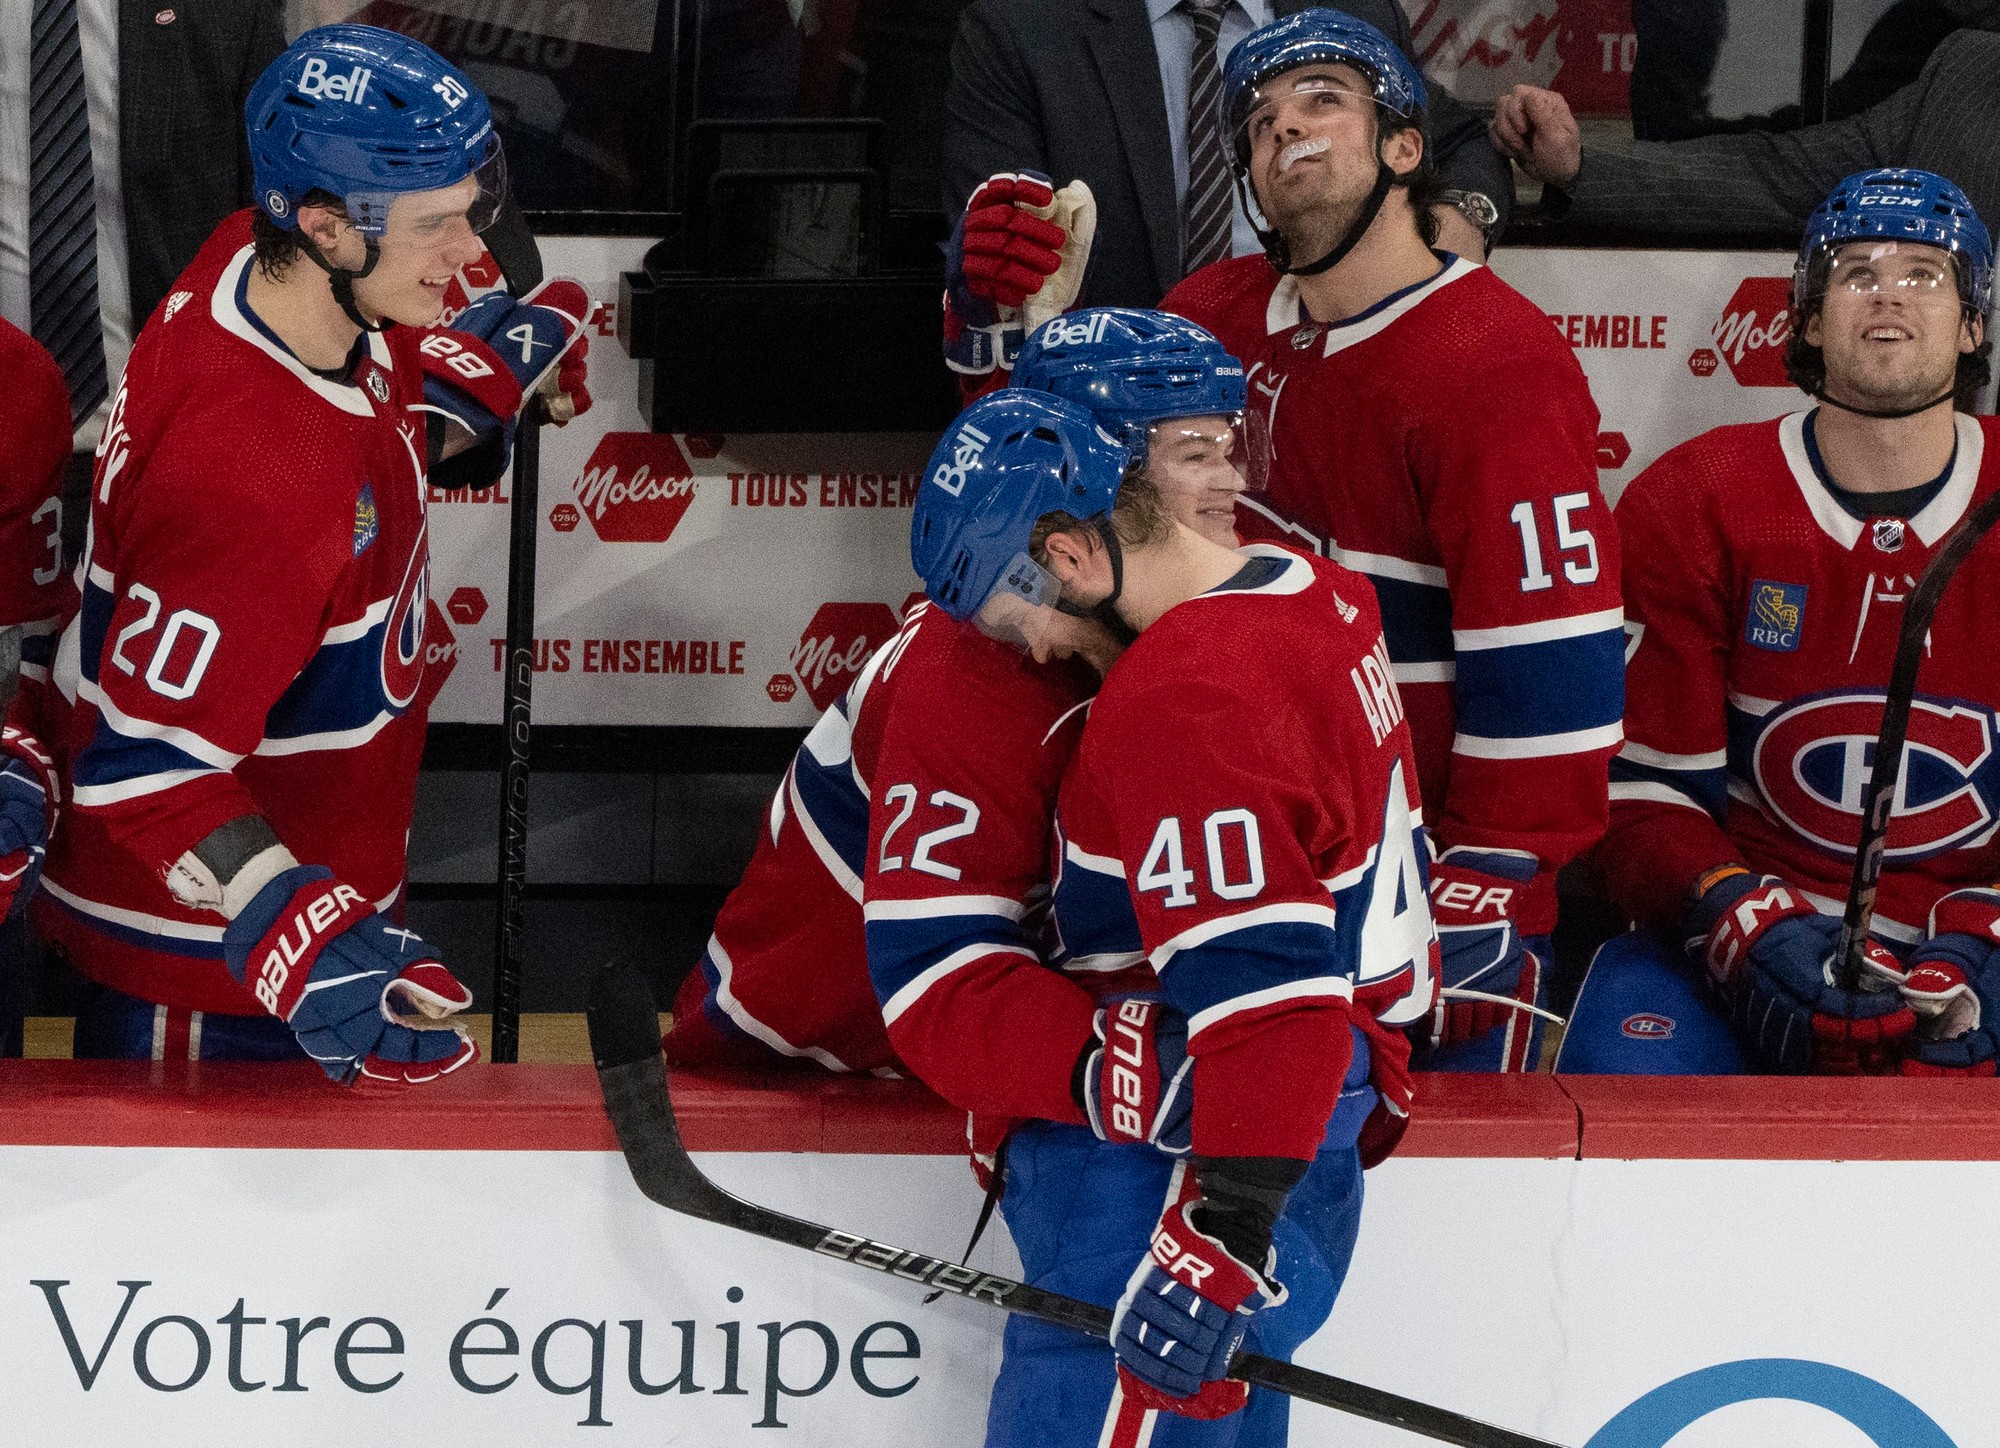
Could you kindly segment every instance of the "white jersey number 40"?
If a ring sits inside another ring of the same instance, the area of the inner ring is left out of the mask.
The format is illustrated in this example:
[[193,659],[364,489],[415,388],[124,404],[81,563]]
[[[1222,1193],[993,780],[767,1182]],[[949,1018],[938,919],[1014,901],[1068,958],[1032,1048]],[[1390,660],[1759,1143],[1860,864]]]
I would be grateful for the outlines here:
[[[1201,823],[1209,890],[1225,901],[1253,898],[1264,889],[1265,875],[1260,832],[1256,816],[1245,808],[1214,811]],[[1162,905],[1169,909],[1197,904],[1196,872],[1187,866],[1180,817],[1170,815],[1159,822],[1135,881],[1138,892],[1163,891]],[[1231,851],[1232,836],[1239,850]]]

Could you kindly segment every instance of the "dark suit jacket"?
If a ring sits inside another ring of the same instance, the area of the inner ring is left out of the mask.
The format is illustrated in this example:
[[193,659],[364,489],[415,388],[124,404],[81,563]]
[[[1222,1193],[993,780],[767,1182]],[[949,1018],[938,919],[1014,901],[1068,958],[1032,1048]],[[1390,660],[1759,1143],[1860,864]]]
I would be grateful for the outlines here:
[[286,46],[283,0],[120,0],[119,26],[121,185],[127,229],[132,325],[135,334],[217,223],[253,199],[243,103],[259,74]]
[[[1144,0],[975,0],[961,19],[947,95],[948,127],[944,208],[954,219],[981,180],[997,172],[1026,168],[1049,174],[1059,186],[1078,176],[1087,181],[1098,203],[1098,228],[1081,300],[1092,305],[1153,306],[1181,276],[1182,237],[1164,95]],[[1428,133],[1448,185],[1490,194],[1506,218],[1514,199],[1510,171],[1487,141],[1484,118],[1433,85]],[[1343,9],[1382,28],[1408,55],[1413,53],[1407,22],[1397,0],[1348,0]],[[1273,13],[1283,16],[1305,7],[1306,0],[1274,0]]]
[[1962,29],[1938,44],[1916,81],[1855,116],[1787,133],[1741,133],[1642,146],[1630,155],[1589,149],[1570,193],[1545,192],[1544,210],[1579,221],[1623,224],[1665,234],[1736,232],[1795,246],[1806,220],[1841,178],[1874,167],[1916,166],[1949,177],[1962,188],[1990,229],[2000,216],[2000,34]]

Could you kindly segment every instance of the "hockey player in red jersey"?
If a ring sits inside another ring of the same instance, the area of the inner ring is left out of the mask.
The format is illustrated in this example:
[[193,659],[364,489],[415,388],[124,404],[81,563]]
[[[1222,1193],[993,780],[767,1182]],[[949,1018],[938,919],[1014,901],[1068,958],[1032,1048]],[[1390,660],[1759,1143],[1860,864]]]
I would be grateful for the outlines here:
[[[680,987],[664,1048],[677,1064],[771,1065],[781,1058],[807,1058],[835,1070],[887,1071],[898,1062],[869,978],[862,917],[864,885],[910,901],[930,893],[1006,896],[1030,912],[1048,880],[1047,838],[1058,783],[1075,737],[1057,722],[1091,693],[1118,648],[1099,622],[1044,613],[1035,660],[929,604],[919,606],[810,732],[773,800],[755,856],[722,910],[704,955]],[[1051,390],[1084,368],[1099,422],[1132,442],[1180,520],[1233,546],[1233,502],[1247,484],[1242,367],[1213,338],[1180,318],[1134,310],[1074,313],[1042,328],[1021,352],[1021,384]],[[926,838],[938,793],[974,802],[979,817],[972,855],[944,875],[925,852],[885,872],[883,856],[867,856],[871,787],[884,773],[925,795],[921,805],[897,795],[886,807],[909,816],[908,833]],[[947,467],[971,441],[950,444]]]
[[[1323,1322],[1346,1269],[1358,1218],[1364,1124],[1371,1157],[1391,1146],[1409,1102],[1405,1024],[1429,1010],[1436,972],[1412,749],[1371,596],[1356,574],[1282,549],[1228,550],[1179,524],[1079,407],[1014,389],[987,396],[960,417],[961,463],[926,480],[913,521],[937,606],[992,627],[1034,628],[1055,611],[1090,614],[1135,639],[1096,698],[1061,793],[1052,957],[1002,935],[1013,916],[1006,902],[938,885],[904,893],[908,871],[885,872],[869,894],[870,963],[892,1036],[917,1075],[980,1118],[1012,1118],[1001,1203],[1030,1282],[1118,1309],[1110,1345],[1023,1318],[1011,1319],[988,1423],[988,1444],[1283,1443],[1288,1401],[1224,1378],[1237,1345],[1283,1357]],[[904,858],[912,841],[878,787],[870,853]],[[973,856],[950,828],[924,837],[945,869]]]
[[[1161,304],[1209,327],[1242,361],[1271,437],[1270,502],[1375,585],[1413,739],[1436,866],[1431,875],[1446,987],[1539,1003],[1555,911],[1554,872],[1599,836],[1606,820],[1606,766],[1620,739],[1621,653],[1618,539],[1596,484],[1597,414],[1579,366],[1539,309],[1475,262],[1432,250],[1422,77],[1377,29],[1334,10],[1306,9],[1252,33],[1229,54],[1223,82],[1238,185],[1265,238],[1266,255],[1222,261],[1190,275]],[[1522,1070],[1536,1065],[1540,1030],[1532,1012],[1462,995],[1439,1005],[1418,1055],[1431,1068]]]
[[36,697],[15,701],[17,685],[24,680],[31,696],[44,688],[60,608],[61,484],[71,448],[71,420],[63,374],[48,351],[27,334],[0,319],[0,374],[7,382],[10,403],[0,421],[0,710],[9,721],[0,735],[0,1057],[19,1056],[30,977],[25,926],[21,917],[34,891],[58,800],[49,758],[37,736],[43,727]]
[[1973,550],[1942,597],[1917,678],[1902,783],[1888,829],[1869,970],[1858,992],[1837,988],[1831,967],[1893,655],[1909,592],[1951,529],[2000,483],[2000,423],[1954,411],[1985,384],[1992,250],[1987,230],[1951,181],[1919,170],[1880,170],[1847,177],[1809,221],[1795,269],[1787,370],[1819,405],[1772,422],[1718,428],[1667,452],[1628,487],[1617,510],[1628,548],[1627,602],[1634,647],[1628,670],[1627,742],[1613,765],[1611,827],[1596,856],[1616,902],[1670,945],[1640,934],[1613,941],[1593,965],[1563,1047],[1563,1070],[1610,1071],[1993,1071],[2000,1019],[2000,854],[1994,843],[2000,816],[2000,659],[1989,640],[2000,562],[1989,540]]
[[415,41],[360,25],[308,31],[258,79],[246,106],[259,209],[220,226],[137,339],[98,451],[81,597],[61,639],[55,679],[71,706],[62,746],[68,800],[40,899],[44,930],[97,988],[78,1017],[76,1054],[316,1059],[334,1080],[428,1081],[477,1057],[473,1043],[449,1023],[471,996],[399,917],[415,779],[423,743],[424,618],[429,604],[425,488],[449,418],[467,424],[452,446],[507,430],[520,401],[581,329],[580,289],[561,283],[542,299],[460,332],[433,331],[451,275],[480,254],[479,232],[496,210],[505,176],[486,101],[464,76]]

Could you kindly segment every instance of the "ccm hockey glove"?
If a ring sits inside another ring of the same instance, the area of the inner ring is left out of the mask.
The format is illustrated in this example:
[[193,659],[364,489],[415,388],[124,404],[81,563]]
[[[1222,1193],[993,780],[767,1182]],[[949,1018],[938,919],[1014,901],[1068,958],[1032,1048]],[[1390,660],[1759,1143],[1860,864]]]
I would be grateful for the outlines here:
[[1168,1206],[1152,1236],[1149,1252],[1135,1269],[1116,1307],[1110,1335],[1126,1397],[1142,1406],[1198,1419],[1221,1418],[1246,1406],[1250,1385],[1227,1376],[1229,1363],[1258,1311],[1285,1302],[1287,1290],[1273,1278],[1277,1254],[1269,1244],[1268,1222],[1262,1235],[1261,1271],[1253,1267],[1195,1224],[1197,1216],[1207,1211],[1192,1164],[1177,1164]]
[[1902,997],[1916,1017],[1913,1052],[1900,1064],[1903,1075],[1994,1075],[2000,1059],[2000,889],[1989,887],[1956,890],[1940,898],[1931,911],[1928,938],[1911,953],[1900,986]]
[[1192,1060],[1187,1053],[1187,1026],[1182,1014],[1154,995],[1108,998],[1095,1013],[1096,1040],[1079,1058],[1080,1099],[1094,1134],[1108,1142],[1146,1143],[1172,1155],[1185,1155],[1191,1148]]
[[339,1084],[361,1077],[399,1084],[429,1082],[477,1059],[478,1045],[446,1019],[471,1004],[471,993],[438,961],[430,947],[413,932],[397,928],[355,890],[321,866],[294,866],[272,877],[229,924],[224,933],[225,963],[238,981],[247,984],[262,1005],[292,1028],[301,1046]]
[[0,733],[0,917],[11,920],[24,910],[40,877],[48,839],[58,812],[60,790],[52,759],[34,737],[10,726]]
[[1841,922],[1819,912],[1778,877],[1757,875],[1732,864],[1704,874],[1688,912],[1686,945],[1728,1003],[1740,1036],[1767,1070],[1790,1074],[1878,1074],[1894,1071],[1902,1044],[1915,1027],[1915,1016],[1892,987],[1904,974],[1891,953],[1870,941],[1860,990],[1848,991],[1834,984],[1834,956]]

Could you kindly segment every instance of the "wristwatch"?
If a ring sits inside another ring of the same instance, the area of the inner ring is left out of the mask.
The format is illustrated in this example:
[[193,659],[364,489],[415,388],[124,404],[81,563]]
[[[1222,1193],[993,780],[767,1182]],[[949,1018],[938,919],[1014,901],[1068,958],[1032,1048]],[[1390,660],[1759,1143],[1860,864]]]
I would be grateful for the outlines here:
[[1438,194],[1438,200],[1456,210],[1481,233],[1482,241],[1489,247],[1500,219],[1499,209],[1491,197],[1482,192],[1459,189],[1445,189]]

